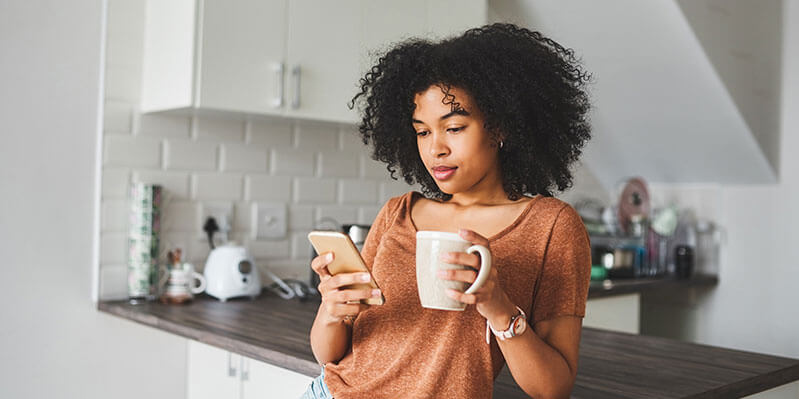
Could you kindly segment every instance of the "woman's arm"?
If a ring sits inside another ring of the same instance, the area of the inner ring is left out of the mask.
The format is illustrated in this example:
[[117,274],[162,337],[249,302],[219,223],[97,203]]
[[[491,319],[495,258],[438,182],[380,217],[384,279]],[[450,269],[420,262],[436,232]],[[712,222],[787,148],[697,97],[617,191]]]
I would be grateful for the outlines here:
[[[582,324],[582,318],[574,316],[563,316],[538,322],[533,329],[529,328],[521,335],[503,341],[497,340],[514,380],[527,394],[534,398],[569,398],[577,373],[578,353]],[[506,315],[489,321],[495,329],[506,329],[510,323],[511,315],[518,313],[512,303]]]
[[329,316],[325,310],[324,304],[321,304],[318,311],[310,333],[310,340],[313,354],[320,365],[323,365],[329,362],[336,362],[342,358],[348,351],[351,339],[351,327],[342,320],[337,320]]
[[321,281],[318,288],[322,298],[310,335],[312,351],[319,364],[323,365],[329,362],[336,362],[345,356],[349,349],[351,341],[351,325],[344,320],[347,316],[353,317],[370,306],[366,304],[353,302],[372,297],[380,297],[380,291],[369,289],[355,289],[345,288],[355,283],[367,282],[371,279],[369,273],[341,273],[331,277],[327,265],[335,259],[333,252],[320,255],[314,258],[311,265],[314,271],[319,274]]

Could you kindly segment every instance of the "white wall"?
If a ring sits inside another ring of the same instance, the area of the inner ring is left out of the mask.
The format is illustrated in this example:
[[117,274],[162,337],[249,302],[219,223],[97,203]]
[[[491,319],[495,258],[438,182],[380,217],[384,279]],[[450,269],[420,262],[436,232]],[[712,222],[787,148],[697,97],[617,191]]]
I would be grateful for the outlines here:
[[99,107],[102,101],[100,90],[103,4],[101,0],[76,2],[16,0],[0,1],[0,153],[0,251],[3,261],[0,276],[3,285],[0,318],[0,398],[177,398],[185,396],[185,340],[97,312],[91,298],[96,208],[96,157]]
[[783,7],[783,49],[780,145],[779,183],[771,185],[720,185],[713,187],[660,187],[661,192],[682,193],[677,198],[687,203],[703,204],[703,212],[716,214],[728,233],[728,240],[721,252],[720,283],[717,287],[681,304],[642,303],[642,332],[659,334],[714,345],[799,358],[799,320],[796,307],[799,302],[799,234],[797,230],[799,221],[799,161],[794,155],[799,149],[799,78],[794,72],[799,70],[799,0],[785,0]]

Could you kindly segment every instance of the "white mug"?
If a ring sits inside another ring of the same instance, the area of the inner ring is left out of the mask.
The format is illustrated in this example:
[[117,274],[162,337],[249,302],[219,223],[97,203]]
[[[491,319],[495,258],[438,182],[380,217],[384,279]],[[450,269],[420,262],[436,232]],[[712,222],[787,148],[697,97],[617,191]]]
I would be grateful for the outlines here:
[[[449,297],[446,293],[446,289],[453,289],[469,294],[480,288],[488,277],[491,267],[491,253],[485,246],[472,244],[454,233],[431,231],[418,231],[416,235],[416,268],[417,284],[420,300],[423,307],[432,309],[461,311],[466,308],[466,304]],[[467,266],[447,263],[440,260],[440,256],[446,252],[463,252],[472,253],[476,252],[480,253],[481,264],[476,280],[467,288],[467,283],[459,281],[441,279],[437,274],[438,269],[468,269]]]

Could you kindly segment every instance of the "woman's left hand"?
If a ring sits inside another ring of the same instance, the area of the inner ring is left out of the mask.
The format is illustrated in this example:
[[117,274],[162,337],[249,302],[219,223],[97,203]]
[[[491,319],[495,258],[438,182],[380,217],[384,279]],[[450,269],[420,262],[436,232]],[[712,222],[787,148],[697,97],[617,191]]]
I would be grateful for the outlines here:
[[[515,313],[515,307],[512,303],[499,283],[497,268],[492,264],[488,277],[480,288],[471,294],[465,294],[459,291],[451,289],[447,289],[447,295],[452,298],[463,303],[476,305],[476,309],[482,316],[491,321],[505,318]],[[447,263],[463,265],[475,269],[451,270],[440,269],[436,275],[442,279],[460,281],[471,284],[475,281],[480,265],[480,258],[478,253],[455,252],[446,252],[441,255],[441,260]],[[474,244],[484,246],[490,250],[488,239],[471,230],[460,229],[459,234],[462,238]]]

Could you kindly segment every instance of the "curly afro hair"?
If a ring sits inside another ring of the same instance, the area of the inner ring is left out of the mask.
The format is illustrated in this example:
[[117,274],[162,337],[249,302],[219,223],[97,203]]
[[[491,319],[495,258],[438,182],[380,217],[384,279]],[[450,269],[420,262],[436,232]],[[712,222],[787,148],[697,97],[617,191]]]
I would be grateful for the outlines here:
[[361,119],[358,128],[364,144],[373,146],[372,158],[385,163],[394,180],[397,168],[407,184],[420,183],[425,196],[448,201],[452,196],[441,191],[423,164],[418,151],[415,131],[411,123],[415,107],[414,96],[434,85],[442,86],[445,94],[443,101],[455,110],[460,106],[448,91],[455,86],[468,93],[485,118],[484,128],[495,138],[502,137],[504,144],[500,150],[499,157],[503,188],[512,201],[527,193],[551,196],[555,190],[562,191],[572,186],[571,164],[578,159],[585,143],[592,136],[587,116],[590,105],[585,87],[591,80],[591,76],[583,70],[573,52],[539,33],[510,24],[497,23],[468,30],[461,35],[436,42],[415,38],[400,42],[384,53],[359,82],[360,90],[347,105],[352,109],[357,102],[361,111]]

